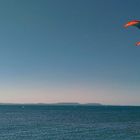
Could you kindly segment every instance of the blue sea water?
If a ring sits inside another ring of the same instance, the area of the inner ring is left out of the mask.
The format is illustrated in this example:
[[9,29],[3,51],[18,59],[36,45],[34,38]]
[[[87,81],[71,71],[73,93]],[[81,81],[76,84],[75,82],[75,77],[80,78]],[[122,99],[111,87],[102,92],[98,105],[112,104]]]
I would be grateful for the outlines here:
[[122,106],[64,106],[56,106],[26,105],[23,107],[20,105],[0,105],[0,140],[140,140],[140,107]]

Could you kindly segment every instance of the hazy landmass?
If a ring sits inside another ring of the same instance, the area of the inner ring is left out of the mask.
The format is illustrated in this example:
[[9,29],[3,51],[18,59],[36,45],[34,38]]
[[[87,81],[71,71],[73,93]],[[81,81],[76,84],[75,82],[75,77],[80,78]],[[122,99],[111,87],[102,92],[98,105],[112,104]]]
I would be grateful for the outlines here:
[[71,102],[66,103],[68,102],[64,103],[66,102],[62,103],[55,103],[52,105],[74,105],[78,106],[79,105],[83,105],[96,106],[103,105],[99,103],[81,103],[73,102],[75,103]]
[[100,106],[103,104],[97,103],[85,103],[71,102],[60,102],[56,103],[0,103],[0,105],[71,105],[78,106],[82,105],[93,106]]

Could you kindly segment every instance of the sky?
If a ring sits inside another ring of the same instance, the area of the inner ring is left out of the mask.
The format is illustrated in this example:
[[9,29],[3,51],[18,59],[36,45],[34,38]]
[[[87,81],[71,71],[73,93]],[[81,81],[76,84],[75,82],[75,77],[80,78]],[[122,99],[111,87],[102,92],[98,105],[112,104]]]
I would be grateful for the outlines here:
[[140,105],[140,48],[134,46],[136,42],[140,41],[140,30],[134,27],[124,28],[124,24],[132,20],[140,20],[140,8],[139,10],[140,0],[106,0],[108,1],[100,0],[1,0],[0,3],[0,103],[45,103],[68,102],[76,102],[85,103],[92,102],[105,104],[124,105]]

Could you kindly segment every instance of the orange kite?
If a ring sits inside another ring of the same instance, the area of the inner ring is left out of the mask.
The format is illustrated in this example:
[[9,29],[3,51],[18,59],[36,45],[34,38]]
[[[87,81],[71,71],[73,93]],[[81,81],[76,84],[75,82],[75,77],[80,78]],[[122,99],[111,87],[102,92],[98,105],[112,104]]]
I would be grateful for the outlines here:
[[[134,26],[140,29],[140,20],[133,20],[131,21],[130,21],[123,26],[126,28],[130,26]],[[137,41],[136,46],[139,46],[140,44],[140,42],[138,42]]]

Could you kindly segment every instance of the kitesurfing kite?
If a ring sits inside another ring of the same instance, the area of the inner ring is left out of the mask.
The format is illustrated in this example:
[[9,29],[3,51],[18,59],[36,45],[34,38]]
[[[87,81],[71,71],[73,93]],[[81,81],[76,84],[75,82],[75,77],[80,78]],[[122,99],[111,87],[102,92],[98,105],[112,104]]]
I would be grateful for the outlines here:
[[[131,21],[130,21],[123,26],[126,28],[130,26],[134,26],[140,29],[140,20],[133,20]],[[140,42],[138,42],[137,41],[136,46],[139,46],[140,44]]]

